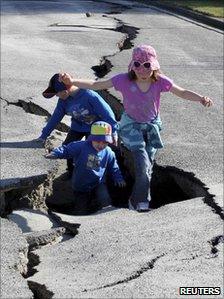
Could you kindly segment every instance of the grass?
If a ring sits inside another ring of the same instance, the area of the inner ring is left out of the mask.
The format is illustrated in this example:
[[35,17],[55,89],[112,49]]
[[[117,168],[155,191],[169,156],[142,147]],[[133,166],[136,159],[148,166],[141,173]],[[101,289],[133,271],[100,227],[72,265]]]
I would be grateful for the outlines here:
[[[194,0],[196,1],[190,0],[165,0],[161,1],[158,1],[164,4],[168,4],[174,6],[174,5],[193,10],[194,11],[198,12],[214,17],[220,18],[224,18],[224,1],[222,0]],[[151,1],[146,1],[150,4]]]

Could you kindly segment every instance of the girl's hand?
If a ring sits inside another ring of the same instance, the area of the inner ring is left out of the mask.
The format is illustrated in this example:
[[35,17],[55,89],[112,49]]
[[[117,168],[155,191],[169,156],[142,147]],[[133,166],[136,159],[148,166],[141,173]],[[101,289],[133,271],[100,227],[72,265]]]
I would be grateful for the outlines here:
[[59,81],[63,82],[64,84],[69,86],[72,85],[73,85],[73,78],[70,74],[66,73],[60,73],[59,76]]
[[209,97],[203,96],[200,101],[201,104],[206,107],[209,107],[213,105],[213,102]]

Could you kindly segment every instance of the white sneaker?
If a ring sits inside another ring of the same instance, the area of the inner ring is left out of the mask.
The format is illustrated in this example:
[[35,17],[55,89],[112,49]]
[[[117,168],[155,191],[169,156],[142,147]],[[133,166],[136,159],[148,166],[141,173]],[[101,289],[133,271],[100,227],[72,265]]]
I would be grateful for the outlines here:
[[149,206],[149,202],[141,202],[137,204],[136,210],[139,212],[146,212],[150,210]]
[[140,212],[146,212],[151,210],[153,209],[149,208],[149,202],[142,202],[138,203],[136,208],[136,210],[133,206],[130,200],[129,199],[128,204],[129,210],[134,210]]

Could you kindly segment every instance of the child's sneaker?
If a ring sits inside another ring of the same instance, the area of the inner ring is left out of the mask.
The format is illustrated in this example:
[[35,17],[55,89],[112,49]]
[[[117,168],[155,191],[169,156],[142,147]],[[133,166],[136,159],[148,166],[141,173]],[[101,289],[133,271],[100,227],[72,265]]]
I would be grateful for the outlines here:
[[150,210],[149,206],[149,202],[141,202],[137,204],[136,210],[139,212],[148,212]]
[[140,212],[147,212],[151,210],[153,209],[149,207],[149,202],[142,202],[138,203],[136,208],[136,210],[132,204],[130,199],[129,198],[128,204],[129,210],[134,210]]

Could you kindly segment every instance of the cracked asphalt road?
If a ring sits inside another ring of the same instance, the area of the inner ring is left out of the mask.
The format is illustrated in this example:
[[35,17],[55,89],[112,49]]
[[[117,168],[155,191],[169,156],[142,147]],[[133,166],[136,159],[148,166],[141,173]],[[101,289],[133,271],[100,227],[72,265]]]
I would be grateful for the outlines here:
[[[55,162],[43,159],[44,149],[37,147],[31,140],[37,137],[46,121],[46,114],[39,114],[44,111],[51,113],[55,104],[55,99],[47,100],[42,98],[41,93],[46,87],[49,78],[56,72],[64,70],[85,78],[96,78],[91,67],[99,65],[103,57],[111,62],[112,67],[106,74],[106,78],[126,69],[130,58],[132,46],[143,42],[151,44],[157,49],[162,70],[179,85],[205,94],[215,99],[215,105],[210,111],[191,103],[186,103],[169,95],[165,95],[162,101],[161,115],[164,122],[163,138],[166,146],[157,157],[157,163],[177,167],[194,173],[197,178],[203,182],[216,197],[217,204],[222,205],[223,168],[222,163],[223,152],[222,137],[223,101],[223,35],[220,31],[204,25],[131,1],[66,1],[66,6],[60,1],[2,1],[1,47],[1,89],[2,143],[1,156],[2,160],[1,189],[8,190],[21,186],[26,178],[46,177],[55,166]],[[78,235],[66,242],[43,247],[35,251],[40,257],[40,264],[36,265],[37,273],[25,280],[15,270],[11,271],[19,258],[19,252],[26,247],[25,237],[10,222],[2,221],[4,228],[1,232],[4,236],[4,264],[2,298],[33,297],[26,280],[32,281],[39,298],[67,298],[167,298],[178,297],[178,286],[222,286],[222,269],[221,240],[217,246],[217,255],[211,252],[211,241],[222,234],[221,218],[200,198],[193,198],[189,200],[165,206],[148,214],[140,215],[124,209],[110,210],[102,214],[82,217],[61,216],[63,221],[81,224]],[[124,48],[120,47],[129,36],[115,28],[123,23],[138,29]],[[41,108],[34,113],[28,113],[21,107],[9,103],[19,104],[19,100]],[[21,240],[18,247],[17,240],[8,239],[12,232]],[[12,249],[12,254],[7,256],[7,245]],[[110,92],[119,99],[119,95],[114,91]],[[91,17],[86,16],[87,10],[92,13]],[[11,284],[22,288],[10,288]]]

